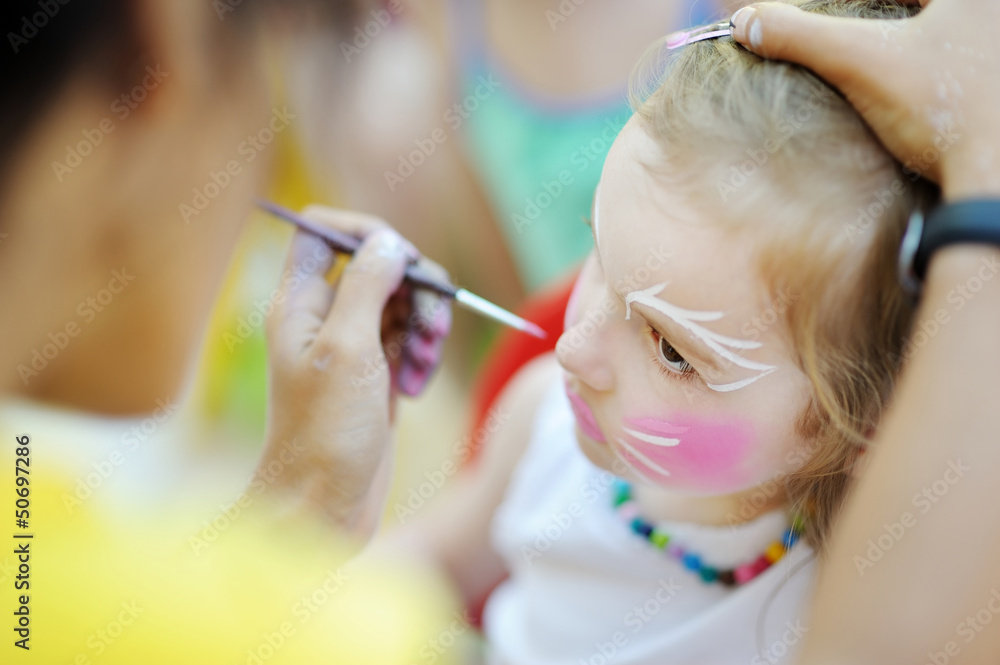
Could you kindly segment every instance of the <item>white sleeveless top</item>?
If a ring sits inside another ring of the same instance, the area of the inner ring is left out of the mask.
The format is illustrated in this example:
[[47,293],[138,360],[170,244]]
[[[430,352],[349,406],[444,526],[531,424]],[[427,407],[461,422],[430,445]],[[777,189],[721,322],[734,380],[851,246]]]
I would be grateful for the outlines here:
[[[492,523],[492,545],[502,555],[511,574],[492,594],[485,608],[483,624],[490,646],[490,665],[703,665],[791,663],[808,627],[807,612],[816,570],[814,551],[802,541],[796,543],[782,559],[746,585],[732,588],[702,582],[700,577],[632,531],[612,506],[614,475],[595,467],[580,451],[574,435],[574,420],[561,381],[557,381],[539,408],[531,440]],[[678,522],[659,522],[678,544],[702,556],[707,564],[726,569],[755,559],[788,528],[786,514],[778,509],[739,526],[709,526]]]

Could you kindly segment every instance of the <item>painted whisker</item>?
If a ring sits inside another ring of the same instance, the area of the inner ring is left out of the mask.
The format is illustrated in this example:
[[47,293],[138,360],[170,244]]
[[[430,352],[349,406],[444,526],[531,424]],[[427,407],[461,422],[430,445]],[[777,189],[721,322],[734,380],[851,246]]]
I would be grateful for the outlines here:
[[650,434],[638,431],[626,427],[622,430],[630,436],[638,440],[646,442],[653,445],[666,447],[675,446],[680,443],[680,439],[663,437]]

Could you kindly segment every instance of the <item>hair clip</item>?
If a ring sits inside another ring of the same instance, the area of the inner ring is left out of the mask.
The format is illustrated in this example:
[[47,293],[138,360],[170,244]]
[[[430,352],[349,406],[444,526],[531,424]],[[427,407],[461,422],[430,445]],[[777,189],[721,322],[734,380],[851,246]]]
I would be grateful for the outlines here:
[[715,38],[731,36],[732,32],[732,25],[729,19],[728,20],[687,30],[675,32],[668,35],[666,39],[666,49],[673,50],[695,42]]

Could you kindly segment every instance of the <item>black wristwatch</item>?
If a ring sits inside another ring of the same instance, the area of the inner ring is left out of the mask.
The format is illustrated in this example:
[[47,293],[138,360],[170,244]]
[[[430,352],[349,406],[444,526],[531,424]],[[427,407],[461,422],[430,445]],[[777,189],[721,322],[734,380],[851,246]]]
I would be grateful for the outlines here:
[[919,295],[929,262],[933,253],[946,245],[960,243],[974,243],[1000,245],[1000,199],[972,199],[938,206],[925,218],[921,211],[917,210],[912,214],[900,248],[899,263],[900,280],[908,292]]

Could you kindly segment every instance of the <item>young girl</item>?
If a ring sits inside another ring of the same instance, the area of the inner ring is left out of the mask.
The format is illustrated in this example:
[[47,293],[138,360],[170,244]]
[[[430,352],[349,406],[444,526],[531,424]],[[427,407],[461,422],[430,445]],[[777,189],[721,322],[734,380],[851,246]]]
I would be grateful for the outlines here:
[[[407,545],[446,568],[471,603],[509,575],[488,597],[483,622],[494,664],[785,663],[810,626],[807,611],[817,553],[889,397],[913,311],[899,284],[895,259],[908,214],[934,191],[903,173],[843,99],[802,68],[759,59],[726,37],[692,43],[675,38],[653,93],[634,96],[635,113],[610,151],[593,201],[593,246],[569,303],[555,358],[538,359],[513,380],[495,408],[502,427],[490,438],[481,463],[458,480],[445,499],[406,526]],[[795,3],[810,11],[847,16],[901,18],[911,9],[863,0],[814,0]]]

